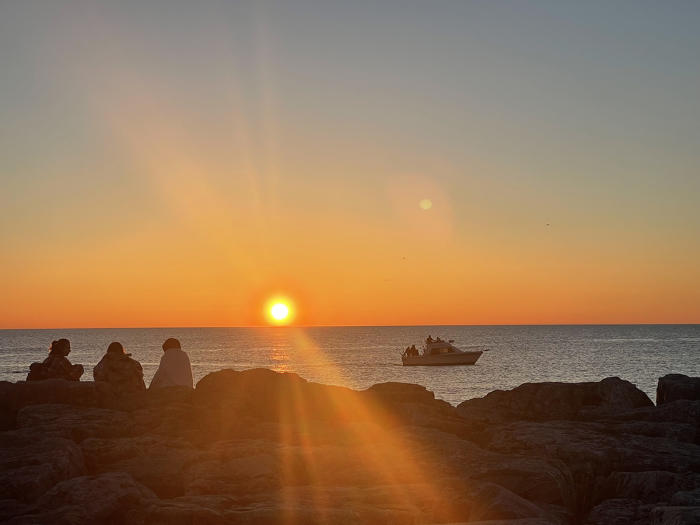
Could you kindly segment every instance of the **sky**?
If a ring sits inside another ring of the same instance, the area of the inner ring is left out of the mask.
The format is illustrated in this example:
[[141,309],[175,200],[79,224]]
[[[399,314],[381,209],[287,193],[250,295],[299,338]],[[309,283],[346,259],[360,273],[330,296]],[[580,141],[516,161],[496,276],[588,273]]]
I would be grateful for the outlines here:
[[193,2],[161,1],[89,2],[0,2],[0,293],[0,328],[171,326],[248,326],[265,324],[264,306],[274,297],[286,298],[299,325],[700,323],[700,2],[441,1],[435,2]]

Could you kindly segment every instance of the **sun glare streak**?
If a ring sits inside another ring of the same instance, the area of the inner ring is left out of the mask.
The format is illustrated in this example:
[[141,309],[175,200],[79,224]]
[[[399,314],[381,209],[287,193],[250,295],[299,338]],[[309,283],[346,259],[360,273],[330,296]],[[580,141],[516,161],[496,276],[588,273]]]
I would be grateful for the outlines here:
[[[276,209],[276,195],[278,184],[278,120],[275,100],[272,43],[266,28],[266,13],[261,11],[255,17],[259,35],[256,44],[258,90],[264,95],[263,105],[257,114],[238,110],[246,105],[246,89],[239,83],[240,73],[232,70],[229,80],[229,89],[224,101],[231,110],[232,132],[231,156],[218,158],[205,148],[185,123],[186,115],[180,114],[178,108],[169,104],[167,96],[153,96],[154,93],[170,94],[170,88],[141,67],[139,61],[126,62],[118,49],[109,55],[109,60],[89,53],[85,58],[102,74],[96,76],[98,84],[86,101],[95,121],[101,124],[131,164],[131,170],[147,181],[156,197],[187,227],[219,252],[224,252],[230,265],[236,267],[236,273],[248,275],[250,279],[263,278],[259,257],[267,252],[264,240],[270,236],[268,221],[270,208]],[[255,216],[254,227],[246,220],[246,230],[240,229],[242,215],[226,196],[231,194],[227,182],[236,177],[247,181],[248,198],[246,214]],[[115,41],[124,40],[117,25],[110,24],[100,17],[93,17],[90,24],[105,39]],[[245,251],[240,245],[256,241],[260,245],[257,259],[240,257]],[[233,46],[223,25],[212,36],[218,36],[221,47]],[[255,162],[256,145],[259,141],[264,144],[263,162]],[[231,158],[236,159],[236,169],[232,173]]]
[[[308,411],[301,392],[299,383],[293,383],[289,399],[280,399],[280,418],[282,422],[280,433],[282,446],[281,458],[282,488],[283,492],[282,497],[288,509],[299,503],[295,500],[293,487],[297,486],[300,482],[294,474],[293,458],[290,452],[294,439],[295,449],[299,454],[308,475],[308,482],[316,523],[330,523],[326,510],[327,506],[324,501],[319,486],[324,481],[316,456],[316,447],[311,438],[313,430],[309,425],[309,421],[312,416]],[[288,510],[284,517],[284,522],[295,522],[293,515]],[[297,429],[297,435],[295,440],[290,430],[294,424]]]
[[[451,505],[442,492],[431,485],[430,480],[437,478],[439,473],[430,471],[439,462],[434,458],[426,458],[395,416],[369,394],[355,392],[342,387],[326,387],[325,403],[330,410],[338,431],[342,431],[352,445],[348,447],[353,462],[362,466],[367,476],[386,487],[391,504],[413,511],[429,508],[448,515],[452,513]],[[337,366],[328,359],[325,354],[302,329],[296,335],[295,346],[306,362],[312,362],[323,368],[330,376],[323,383],[332,384],[342,384],[342,376]],[[329,473],[322,469],[308,440],[311,434],[304,425],[298,431],[302,451],[308,448],[308,453],[302,456],[309,472],[315,477],[321,471],[326,477]],[[307,406],[308,400],[297,395],[288,397],[283,411],[287,414],[293,413],[297,422],[308,421],[314,408]],[[317,507],[324,498],[315,491],[312,496]],[[290,472],[288,464],[282,471]],[[282,439],[290,439],[289,434]]]

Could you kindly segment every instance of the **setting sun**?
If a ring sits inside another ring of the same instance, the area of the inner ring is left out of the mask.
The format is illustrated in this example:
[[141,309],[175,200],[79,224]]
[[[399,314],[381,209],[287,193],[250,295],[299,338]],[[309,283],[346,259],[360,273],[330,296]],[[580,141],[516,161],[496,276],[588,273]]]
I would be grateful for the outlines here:
[[282,303],[277,303],[272,306],[270,310],[270,314],[274,319],[278,321],[282,321],[286,319],[289,314],[289,310],[288,306]]
[[265,315],[269,324],[278,325],[285,325],[290,324],[295,316],[295,311],[294,302],[283,296],[276,296],[269,299],[266,303],[264,309]]

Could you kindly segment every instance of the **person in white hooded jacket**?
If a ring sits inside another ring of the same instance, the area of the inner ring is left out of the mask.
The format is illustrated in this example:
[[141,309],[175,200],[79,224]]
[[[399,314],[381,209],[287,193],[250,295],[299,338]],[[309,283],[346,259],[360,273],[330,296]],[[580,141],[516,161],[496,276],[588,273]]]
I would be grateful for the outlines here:
[[159,388],[173,386],[185,386],[193,389],[193,379],[190,361],[188,355],[181,348],[180,342],[174,338],[169,338],[164,342],[162,346],[164,353],[160,361],[159,367],[150,384],[149,389]]

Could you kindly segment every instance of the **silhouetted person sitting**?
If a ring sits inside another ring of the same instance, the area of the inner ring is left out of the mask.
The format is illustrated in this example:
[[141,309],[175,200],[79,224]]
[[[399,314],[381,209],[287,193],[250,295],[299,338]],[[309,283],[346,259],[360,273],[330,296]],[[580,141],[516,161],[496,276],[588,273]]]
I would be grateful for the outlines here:
[[36,362],[31,364],[29,373],[27,377],[27,381],[34,381],[58,378],[73,381],[78,381],[83,373],[83,366],[79,364],[74,365],[70,363],[66,356],[70,353],[70,341],[64,338],[53,341],[49,349],[49,355],[42,363]]
[[150,384],[149,389],[173,386],[186,386],[193,389],[193,377],[189,357],[181,348],[180,342],[174,338],[169,338],[164,342],[162,346],[164,354],[161,358],[159,366]]
[[118,393],[123,393],[145,391],[146,387],[143,378],[143,372],[142,367],[139,362],[131,358],[131,354],[126,354],[121,343],[117,342],[112,342],[108,347],[107,352],[93,370],[93,376],[95,381],[100,381],[109,383]]

